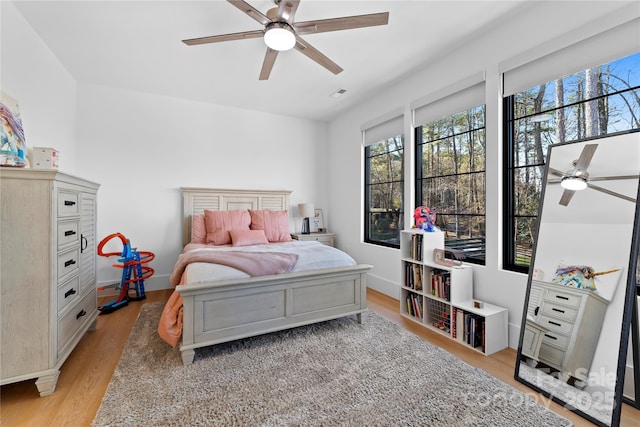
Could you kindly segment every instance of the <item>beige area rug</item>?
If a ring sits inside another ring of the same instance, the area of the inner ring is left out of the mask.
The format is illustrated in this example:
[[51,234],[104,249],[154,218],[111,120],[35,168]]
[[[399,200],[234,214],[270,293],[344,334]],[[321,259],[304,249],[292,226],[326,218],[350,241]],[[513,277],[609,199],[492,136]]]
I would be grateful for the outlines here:
[[363,314],[363,324],[358,324],[354,316],[255,337],[197,350],[193,365],[183,367],[179,350],[172,348],[158,337],[156,330],[162,307],[162,303],[148,303],[143,306],[93,423],[97,426],[431,426],[570,426],[570,422],[548,410],[530,396],[461,361],[449,353],[422,340],[415,335],[371,312]]

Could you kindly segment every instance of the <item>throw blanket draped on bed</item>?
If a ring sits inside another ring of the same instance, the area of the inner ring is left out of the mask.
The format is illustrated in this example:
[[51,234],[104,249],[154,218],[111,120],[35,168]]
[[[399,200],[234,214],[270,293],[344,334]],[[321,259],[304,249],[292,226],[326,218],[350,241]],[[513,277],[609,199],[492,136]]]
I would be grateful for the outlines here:
[[[292,271],[298,259],[298,254],[274,252],[257,252],[221,251],[201,245],[187,245],[178,259],[170,276],[170,284],[174,287],[182,283],[184,271],[189,264],[201,262],[219,264],[234,268],[252,276],[256,276],[286,273]],[[182,298],[178,292],[174,292],[170,297],[163,311],[158,328],[159,335],[174,348],[179,341],[182,333]]]
[[178,258],[177,262],[170,276],[170,282],[172,286],[177,286],[180,282],[182,275],[188,264],[198,262],[204,262],[220,264],[235,268],[251,276],[256,276],[287,273],[291,271],[297,262],[298,255],[294,254],[274,252],[246,253],[248,252],[231,251],[223,252],[212,250],[209,248],[196,248],[182,253]]

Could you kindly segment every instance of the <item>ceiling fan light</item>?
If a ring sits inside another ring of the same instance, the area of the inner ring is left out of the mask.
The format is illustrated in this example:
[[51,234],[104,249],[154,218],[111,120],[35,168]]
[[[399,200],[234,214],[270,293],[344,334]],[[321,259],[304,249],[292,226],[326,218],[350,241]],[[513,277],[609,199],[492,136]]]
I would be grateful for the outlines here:
[[284,51],[289,50],[295,46],[296,40],[295,35],[288,24],[280,22],[273,22],[265,29],[264,40],[266,45],[270,48],[279,51]]
[[561,185],[564,189],[576,191],[580,191],[587,188],[587,182],[585,178],[581,177],[573,176],[565,177],[561,179]]

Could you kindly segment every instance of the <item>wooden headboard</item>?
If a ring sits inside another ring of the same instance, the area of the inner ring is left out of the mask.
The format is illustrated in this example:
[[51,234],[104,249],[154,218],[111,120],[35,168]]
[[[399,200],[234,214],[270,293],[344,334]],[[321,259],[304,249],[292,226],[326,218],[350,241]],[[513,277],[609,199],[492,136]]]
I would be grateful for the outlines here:
[[191,218],[193,214],[203,214],[205,209],[210,210],[217,211],[253,209],[254,210],[264,209],[273,210],[289,210],[289,196],[292,191],[284,190],[245,190],[198,188],[194,187],[180,187],[182,198],[183,245],[188,244],[191,238]]

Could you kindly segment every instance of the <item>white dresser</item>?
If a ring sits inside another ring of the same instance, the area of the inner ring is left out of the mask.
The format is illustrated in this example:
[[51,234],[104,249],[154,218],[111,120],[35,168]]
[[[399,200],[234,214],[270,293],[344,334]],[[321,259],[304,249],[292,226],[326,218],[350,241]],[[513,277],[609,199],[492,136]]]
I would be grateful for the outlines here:
[[[590,290],[580,289],[539,281],[532,281],[531,295],[538,297],[530,301],[530,307],[534,309],[535,323],[541,326],[544,330],[538,354],[537,360],[549,366],[565,373],[574,379],[583,380],[587,379],[599,337],[608,302],[598,294]],[[534,334],[535,330],[531,329],[527,321],[527,332]]]
[[60,368],[87,330],[94,328],[98,314],[96,294],[96,196],[99,184],[53,170],[18,169],[0,168],[1,215],[0,254],[0,313],[2,325],[0,340],[0,385],[36,378],[36,385],[42,397],[54,393]]

